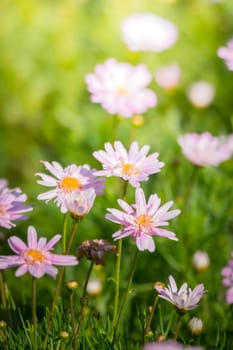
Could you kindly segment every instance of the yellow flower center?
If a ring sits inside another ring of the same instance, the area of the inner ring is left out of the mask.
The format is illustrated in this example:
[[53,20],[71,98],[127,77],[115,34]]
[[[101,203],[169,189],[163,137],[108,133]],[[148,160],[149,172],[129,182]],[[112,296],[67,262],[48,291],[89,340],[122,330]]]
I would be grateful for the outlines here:
[[29,249],[24,253],[24,257],[27,259],[27,263],[34,264],[36,262],[37,262],[41,263],[45,261],[45,257],[43,253],[39,250],[35,249]]
[[128,95],[128,93],[129,93],[127,89],[123,87],[118,87],[116,91],[117,95],[124,96]]
[[149,228],[151,226],[153,219],[152,221],[152,217],[151,215],[143,214],[139,216],[135,219],[135,221],[139,228],[146,227],[144,228]]
[[5,210],[3,206],[0,206],[0,216],[2,216],[5,212]]
[[82,186],[81,185],[78,179],[71,177],[65,177],[64,180],[63,178],[59,184],[59,188],[66,192],[72,192],[76,190],[80,190]]
[[140,170],[139,169],[135,167],[131,164],[127,163],[129,164],[126,164],[122,165],[122,171],[124,175],[126,175],[131,176],[129,175],[134,175],[138,174]]

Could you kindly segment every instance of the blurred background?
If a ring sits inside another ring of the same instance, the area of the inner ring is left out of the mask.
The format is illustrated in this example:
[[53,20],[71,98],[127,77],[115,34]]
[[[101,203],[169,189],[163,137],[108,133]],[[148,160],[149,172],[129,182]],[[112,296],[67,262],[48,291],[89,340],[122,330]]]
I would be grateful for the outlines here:
[[[152,74],[162,65],[177,63],[181,70],[181,81],[174,91],[165,91],[154,78],[150,86],[158,95],[158,105],[145,112],[143,126],[132,126],[130,119],[122,119],[117,130],[117,138],[128,146],[134,137],[140,145],[149,144],[153,152],[158,151],[166,165],[160,174],[145,184],[147,194],[157,192],[163,201],[175,199],[174,207],[178,208],[180,197],[188,185],[192,166],[183,158],[176,138],[183,133],[209,131],[215,135],[227,135],[233,132],[233,73],[227,69],[222,59],[217,56],[217,50],[233,36],[233,2],[229,0],[73,0],[22,0],[18,1],[2,0],[0,6],[0,176],[8,179],[10,189],[19,186],[28,196],[28,202],[36,207],[27,222],[18,224],[11,232],[3,232],[6,236],[15,232],[20,235],[25,235],[27,224],[34,224],[40,234],[49,236],[61,231],[62,217],[53,203],[47,205],[36,200],[37,195],[44,190],[36,181],[35,172],[44,172],[39,160],[58,161],[64,166],[71,164],[89,164],[93,167],[101,168],[92,155],[93,150],[103,149],[104,142],[112,140],[113,120],[99,105],[91,103],[84,76],[93,71],[95,65],[113,57],[120,61],[133,64],[144,63]],[[208,289],[208,283],[215,280],[215,286],[208,292],[213,314],[208,310],[208,319],[214,316],[224,321],[224,293],[221,289],[220,269],[227,262],[232,246],[232,163],[226,162],[219,169],[204,169],[196,182],[202,187],[193,186],[192,212],[179,222],[179,232],[187,236],[179,243],[163,242],[158,239],[156,261],[158,266],[149,271],[148,264],[151,255],[146,252],[140,262],[136,280],[142,291],[149,289],[152,282],[160,278],[167,284],[167,276],[172,272],[181,278],[186,277],[192,285],[205,279]],[[151,12],[173,22],[178,27],[179,37],[174,46],[162,52],[130,52],[122,40],[120,30],[121,21],[127,16],[138,12]],[[82,224],[78,240],[104,237],[110,240],[116,226],[103,219],[109,205],[114,206],[121,191],[115,184],[117,180],[107,179],[106,199],[99,197],[92,212]],[[203,80],[213,85],[215,93],[214,101],[205,108],[194,107],[186,93],[193,82]],[[200,247],[210,254],[213,268],[203,277],[188,269],[191,263],[191,256]],[[104,312],[104,305],[110,294],[99,300],[100,309]],[[107,275],[113,272],[114,257],[110,257],[111,262]],[[44,281],[40,283],[42,289],[50,288]],[[14,278],[10,278],[13,291],[16,287]],[[178,218],[172,228],[177,230]],[[82,278],[82,269],[76,274]],[[176,171],[181,161],[183,167]],[[45,302],[50,298],[44,293]],[[25,285],[28,277],[22,277]],[[97,271],[101,279],[103,272]],[[162,269],[166,261],[167,269]]]

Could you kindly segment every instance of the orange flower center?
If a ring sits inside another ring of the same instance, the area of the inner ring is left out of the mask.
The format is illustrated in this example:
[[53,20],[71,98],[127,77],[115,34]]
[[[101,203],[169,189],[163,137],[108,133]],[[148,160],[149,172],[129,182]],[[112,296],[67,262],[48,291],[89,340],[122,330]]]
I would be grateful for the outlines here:
[[5,212],[5,210],[3,206],[0,206],[0,216],[4,214]]
[[69,193],[74,191],[76,190],[80,190],[82,186],[81,185],[78,179],[71,177],[65,177],[65,178],[61,180],[59,184],[59,188],[60,188],[64,191]]
[[45,261],[45,257],[43,253],[39,250],[35,249],[28,249],[24,254],[25,259],[26,257],[27,263],[34,264],[36,262],[37,262],[41,263]]
[[127,163],[129,164],[126,164],[122,165],[122,171],[124,175],[135,175],[139,173],[139,169],[133,166],[134,165]]
[[138,225],[139,228],[149,228],[151,225],[152,221],[152,217],[151,215],[143,214],[139,216],[135,219],[137,225]]
[[128,93],[129,93],[127,89],[123,87],[121,87],[117,88],[117,92],[116,90],[117,95],[124,96],[128,95]]

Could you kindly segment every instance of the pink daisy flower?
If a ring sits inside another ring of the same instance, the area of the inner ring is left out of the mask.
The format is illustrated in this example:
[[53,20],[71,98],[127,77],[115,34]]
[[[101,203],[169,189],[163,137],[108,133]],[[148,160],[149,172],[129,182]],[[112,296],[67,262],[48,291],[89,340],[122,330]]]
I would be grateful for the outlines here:
[[123,63],[119,62],[113,58],[110,58],[105,63],[95,66],[95,72],[87,75],[85,79],[88,87],[88,90],[91,94],[91,101],[94,103],[98,103],[111,114],[118,114],[125,117],[131,117],[135,114],[145,113],[148,108],[156,106],[157,98],[154,92],[146,87],[150,83],[152,76],[147,69],[145,65],[141,64],[136,66],[133,66],[127,63]]
[[198,284],[194,289],[188,288],[187,282],[183,284],[180,289],[178,289],[174,278],[170,274],[169,278],[170,286],[169,284],[167,288],[163,288],[160,284],[155,284],[155,288],[159,294],[159,298],[160,297],[168,301],[173,304],[176,308],[178,312],[183,313],[184,313],[197,307],[199,302],[203,295],[207,292],[204,288],[204,284]]
[[167,341],[157,342],[153,342],[145,344],[143,348],[143,350],[203,350],[203,348],[201,347],[191,346],[185,347],[181,344],[173,340],[169,340]]
[[1,179],[0,182],[0,226],[9,229],[15,226],[14,221],[24,220],[28,218],[23,214],[30,211],[34,208],[33,207],[24,205],[24,203],[27,199],[26,195],[22,193],[21,189],[17,188],[15,189],[11,189],[7,188],[7,182],[5,179]]
[[105,150],[96,151],[93,153],[94,157],[102,163],[103,170],[94,172],[96,176],[104,176],[108,177],[113,176],[119,177],[128,182],[134,187],[140,186],[140,181],[147,181],[150,174],[154,174],[160,172],[160,170],[164,165],[164,163],[158,161],[159,153],[154,153],[148,156],[146,155],[149,151],[150,147],[146,145],[139,150],[138,142],[133,142],[130,147],[128,152],[120,141],[114,141],[114,147],[109,143],[105,143]]
[[77,258],[74,256],[54,254],[50,253],[54,246],[60,239],[62,235],[56,234],[52,239],[47,242],[47,238],[43,237],[38,239],[36,230],[33,226],[29,226],[28,229],[27,238],[28,244],[26,245],[21,239],[16,236],[13,236],[8,239],[8,243],[10,247],[17,255],[4,256],[0,256],[0,269],[5,269],[9,268],[18,267],[15,274],[17,278],[23,275],[28,272],[29,273],[36,278],[41,278],[45,273],[53,277],[57,276],[58,270],[52,265],[68,266],[68,265],[72,266],[78,264]]
[[171,22],[163,18],[152,13],[137,13],[127,17],[122,21],[121,26],[121,32],[123,40],[130,50],[135,51],[149,51],[160,52],[165,50],[173,46],[177,39],[178,35],[178,30],[176,26]]
[[217,55],[224,60],[227,67],[230,71],[233,71],[233,37],[232,39],[228,41],[226,47],[220,47],[217,52]]
[[231,158],[232,154],[229,146],[227,141],[225,142],[219,137],[212,136],[209,132],[205,132],[201,134],[192,133],[186,134],[178,138],[178,142],[182,149],[182,152],[188,160],[189,160],[194,164],[200,166],[207,166],[211,165],[214,166],[218,166],[222,162]]
[[104,186],[103,179],[97,179],[94,174],[96,169],[90,169],[89,165],[78,166],[74,164],[68,166],[64,168],[57,162],[50,163],[46,161],[41,161],[45,167],[53,176],[41,173],[37,173],[36,175],[40,176],[41,180],[37,181],[38,184],[49,187],[53,188],[52,190],[45,192],[36,197],[40,200],[45,200],[46,203],[52,199],[54,199],[58,207],[60,207],[62,213],[68,212],[67,203],[70,202],[71,198],[75,192],[81,191],[85,191],[91,188],[93,188],[96,194],[102,194]]
[[227,287],[228,287],[225,298],[227,304],[233,304],[233,253],[231,253],[231,259],[229,259],[227,266],[222,269],[221,273],[223,277],[222,284]]
[[175,233],[159,227],[168,225],[168,220],[175,217],[180,214],[180,210],[176,210],[168,211],[174,202],[171,201],[160,207],[160,200],[156,194],[150,196],[147,204],[142,188],[138,188],[136,191],[136,203],[132,205],[127,204],[127,203],[119,198],[118,203],[124,211],[111,208],[106,209],[111,213],[106,215],[107,219],[121,225],[121,229],[113,234],[115,240],[130,236],[135,240],[138,249],[141,251],[147,250],[151,252],[155,251],[155,244],[152,236],[159,236],[168,238],[172,240],[178,240]]

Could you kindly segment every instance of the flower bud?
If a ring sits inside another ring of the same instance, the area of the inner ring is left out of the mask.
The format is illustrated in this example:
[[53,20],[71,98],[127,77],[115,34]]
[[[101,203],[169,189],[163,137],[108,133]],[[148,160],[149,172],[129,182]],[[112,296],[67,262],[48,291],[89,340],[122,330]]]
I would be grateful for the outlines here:
[[77,289],[78,287],[78,282],[73,280],[66,282],[66,286],[69,291],[73,291]]
[[59,337],[64,340],[68,338],[69,338],[69,333],[65,331],[61,331],[59,334]]
[[193,257],[193,262],[194,266],[197,271],[205,271],[209,266],[209,257],[207,253],[203,251],[196,251]]
[[202,320],[195,317],[194,317],[189,321],[188,326],[189,329],[193,336],[194,335],[199,335],[202,331],[203,327],[203,323]]

